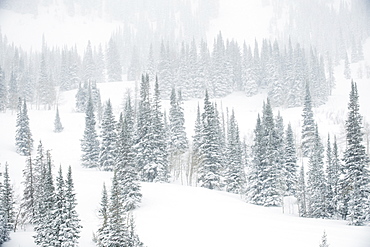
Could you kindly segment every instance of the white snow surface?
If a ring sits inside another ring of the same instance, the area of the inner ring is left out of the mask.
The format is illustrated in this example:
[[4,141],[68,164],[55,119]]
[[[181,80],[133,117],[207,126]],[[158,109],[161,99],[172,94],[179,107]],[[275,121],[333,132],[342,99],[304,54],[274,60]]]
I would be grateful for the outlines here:
[[[178,180],[168,184],[142,183],[143,199],[140,208],[134,211],[138,233],[146,247],[219,246],[285,246],[318,246],[325,229],[331,247],[370,247],[370,226],[359,227],[349,226],[345,221],[301,218],[296,214],[283,213],[280,207],[268,208],[247,204],[240,196],[228,193],[181,185]],[[78,205],[77,209],[83,226],[79,242],[82,247],[96,246],[91,239],[99,226],[98,211],[103,182],[110,188],[112,173],[83,168],[80,164],[80,143],[85,125],[83,113],[76,113],[74,109],[76,89],[59,94],[59,112],[64,129],[63,133],[53,133],[55,109],[48,111],[38,111],[28,104],[31,131],[35,141],[34,150],[41,139],[45,149],[50,149],[56,170],[60,164],[65,175],[68,165],[72,166],[73,178],[75,183]],[[112,30],[116,29],[116,23],[108,23],[97,20],[78,19],[64,19],[57,13],[43,13],[37,17],[0,10],[1,32],[7,36],[9,41],[28,49],[40,49],[42,33],[50,45],[72,45],[77,44],[85,47],[88,39],[96,43],[107,41]],[[222,0],[220,18],[214,21],[208,34],[213,39],[220,29],[226,37],[233,37],[239,41],[245,39],[251,45],[255,37],[267,37],[270,9],[264,7],[257,1],[253,1],[254,7],[246,8],[246,3],[240,8],[225,4],[227,0]],[[339,147],[342,151],[345,147],[344,130],[350,85],[350,80],[343,79],[343,63],[336,67],[336,88],[326,104],[313,110],[324,144],[328,133],[337,135]],[[22,183],[22,171],[25,166],[25,158],[15,153],[15,132],[16,112],[0,113],[0,171],[3,171],[5,162],[9,163],[9,170],[18,205],[23,192]],[[266,94],[260,94],[253,97],[247,97],[241,92],[236,92],[217,101],[219,107],[234,109],[241,132],[241,136],[246,138],[247,143],[252,144],[257,115],[261,113]],[[357,67],[370,63],[370,38],[364,48],[365,61],[351,65],[352,72],[358,85],[360,100],[360,110],[366,122],[370,121],[370,79],[356,79]],[[116,117],[123,108],[124,96],[128,88],[133,92],[135,87],[135,82],[115,82],[98,84],[104,102],[110,97]],[[2,246],[6,247],[34,247],[32,227],[26,226],[11,234],[11,240]],[[287,109],[274,109],[275,115],[279,110],[286,123],[291,122],[298,144],[300,134],[302,107]],[[198,102],[202,108],[203,100],[191,100],[184,103],[188,138],[192,137]],[[233,25],[241,17],[245,26]],[[163,101],[163,108],[169,108],[169,101]]]

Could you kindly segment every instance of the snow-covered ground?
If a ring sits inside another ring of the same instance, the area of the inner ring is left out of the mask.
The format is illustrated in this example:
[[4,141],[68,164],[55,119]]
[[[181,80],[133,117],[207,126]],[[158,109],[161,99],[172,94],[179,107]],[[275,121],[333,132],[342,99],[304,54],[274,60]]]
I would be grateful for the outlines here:
[[[168,184],[156,184],[142,183],[143,198],[141,207],[135,211],[137,230],[142,241],[149,247],[214,246],[318,246],[325,229],[331,247],[370,247],[370,226],[359,227],[349,226],[343,221],[299,218],[296,214],[283,214],[281,208],[266,208],[247,204],[239,196],[227,193],[180,185],[176,183]],[[78,211],[83,226],[79,245],[84,247],[95,246],[92,240],[93,232],[97,230],[99,221],[97,215],[103,182],[110,186],[111,173],[82,168],[80,164],[80,142],[84,128],[84,113],[75,113],[74,106],[76,90],[59,94],[59,109],[64,131],[60,133],[53,133],[55,109],[48,111],[38,111],[29,107],[30,126],[35,142],[35,150],[40,139],[46,149],[50,149],[55,166],[62,165],[64,173],[71,164],[77,193]],[[89,40],[96,44],[107,40],[117,24],[83,18],[67,18],[57,12],[42,12],[40,16],[22,15],[0,9],[0,18],[1,32],[7,36],[9,41],[28,49],[40,49],[43,33],[49,45],[70,45],[79,44],[82,50]],[[236,5],[226,5],[227,0],[222,0],[220,18],[212,23],[208,35],[213,39],[220,29],[225,37],[233,37],[240,42],[245,39],[249,43],[253,43],[254,38],[268,37],[269,19],[272,10],[256,2],[251,5],[244,4],[242,8],[235,8]],[[344,121],[346,117],[350,80],[343,80],[343,63],[336,68],[336,88],[326,104],[313,110],[323,141],[328,133],[338,135],[340,148],[344,149]],[[18,202],[22,195],[22,171],[25,165],[25,158],[15,153],[15,128],[16,114],[9,111],[0,115],[0,170],[4,170],[4,163],[8,162],[10,175]],[[265,93],[248,98],[240,91],[221,99],[217,99],[219,107],[234,109],[241,132],[241,137],[245,136],[248,143],[252,143],[257,114],[262,111],[263,100],[267,100]],[[116,117],[122,109],[122,103],[128,87],[133,93],[135,86],[135,82],[115,82],[98,84],[104,102],[110,97]],[[352,73],[358,84],[360,100],[360,110],[366,121],[370,121],[370,103],[369,99],[370,79],[356,79],[358,64],[352,64]],[[4,244],[5,247],[34,247],[32,230],[28,227],[11,234],[12,240]],[[274,109],[275,114],[279,109],[286,125],[290,121],[297,138],[299,138],[302,108]],[[203,100],[192,100],[184,103],[188,138],[192,136],[197,105],[202,106]],[[365,61],[370,65],[370,38],[364,48]],[[232,24],[241,18],[245,24],[244,28]],[[169,102],[163,100],[163,108],[168,108]],[[360,62],[363,67],[366,62]]]

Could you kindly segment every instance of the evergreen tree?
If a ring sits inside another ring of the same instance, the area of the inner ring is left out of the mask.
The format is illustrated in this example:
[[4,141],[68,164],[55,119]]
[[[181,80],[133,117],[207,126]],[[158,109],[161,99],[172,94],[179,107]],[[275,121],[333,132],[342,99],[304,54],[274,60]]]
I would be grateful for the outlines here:
[[168,162],[168,153],[166,144],[163,120],[163,115],[161,111],[161,106],[160,93],[158,79],[156,78],[154,91],[153,104],[151,114],[151,118],[150,133],[148,147],[153,156],[150,163],[144,168],[144,175],[147,181],[164,182],[168,182],[169,180],[170,174]]
[[285,195],[296,195],[297,183],[297,159],[296,154],[295,143],[293,133],[291,126],[289,122],[286,132],[285,139],[285,145],[284,152],[285,158],[284,169],[285,175],[284,173],[285,187]]
[[55,115],[54,126],[54,132],[58,133],[63,131],[64,128],[63,127],[61,123],[60,117],[59,114],[59,109],[57,106],[56,117]]
[[93,54],[90,40],[89,40],[84,54],[82,66],[83,68],[83,73],[84,81],[90,82],[94,80],[95,80],[95,70],[96,68],[95,63],[93,58]]
[[132,213],[130,213],[127,215],[128,219],[128,236],[127,247],[142,247],[143,245],[144,244],[140,241],[139,237],[136,232],[134,219]]
[[105,184],[103,184],[102,196],[100,204],[99,215],[100,219],[101,217],[102,222],[98,230],[97,235],[97,242],[98,246],[104,246],[103,244],[107,243],[106,242],[107,234],[106,236],[107,231],[108,219],[108,196]]
[[77,204],[74,189],[74,182],[73,182],[71,166],[69,166],[66,180],[65,181],[65,222],[62,226],[64,235],[60,234],[60,238],[63,246],[74,247],[78,246],[78,241],[81,225],[79,224],[80,220],[76,211]]
[[308,216],[315,218],[326,218],[328,215],[326,205],[327,207],[326,194],[326,182],[324,174],[324,167],[323,156],[324,150],[318,133],[318,129],[316,125],[316,127],[314,144],[309,161],[309,169],[307,174],[308,178],[307,183],[307,198]]
[[192,162],[190,170],[189,183],[190,185],[192,181],[193,174],[197,172],[199,164],[200,164],[201,160],[201,154],[202,134],[202,122],[199,104],[198,103],[197,110],[197,115],[194,128],[194,135],[192,138],[192,158],[191,162]]
[[351,71],[348,57],[347,52],[345,56],[344,67],[344,73],[345,79],[351,79]]
[[200,149],[201,158],[201,162],[198,168],[198,184],[202,187],[210,189],[221,189],[222,159],[220,155],[221,151],[219,139],[219,134],[218,130],[220,129],[219,124],[217,112],[214,105],[209,101],[208,92],[206,91],[204,102],[204,111],[202,115],[202,121],[203,125],[202,132],[202,143]]
[[[183,155],[188,148],[188,141],[187,139],[184,125],[185,121],[182,106],[181,96],[181,92],[179,92],[176,98],[176,93],[173,87],[171,94],[170,100],[169,121],[169,136],[168,147],[170,156],[170,160],[172,164],[174,170],[174,174],[179,173],[183,170]],[[175,175],[176,177],[179,175]]]
[[327,239],[327,235],[325,231],[324,231],[321,242],[319,246],[320,247],[329,247],[329,245]]
[[[8,224],[4,205],[5,205],[3,198],[3,191],[4,191],[2,183],[0,179],[0,246],[5,242],[9,240],[9,231],[7,226]],[[0,175],[1,177],[2,173],[0,173]]]
[[12,231],[14,228],[15,221],[15,217],[14,204],[15,204],[14,199],[14,193],[11,184],[9,176],[8,165],[6,162],[5,167],[4,176],[2,192],[1,197],[2,204],[4,217],[6,225],[6,227],[8,231]]
[[124,116],[120,122],[119,127],[120,127],[118,137],[117,152],[117,178],[121,187],[122,193],[122,202],[124,211],[129,211],[137,208],[142,196],[140,192],[140,188],[138,173],[135,166],[134,141],[134,135],[133,130],[134,126],[133,111],[131,104],[131,99],[129,95],[126,102]]
[[25,100],[22,107],[18,107],[17,123],[16,128],[16,147],[17,153],[18,153],[24,156],[30,155],[32,151],[33,147],[33,141],[32,136],[29,125],[29,121],[26,102]]
[[248,168],[247,179],[247,197],[249,202],[258,205],[262,205],[262,201],[260,192],[261,192],[263,186],[260,174],[261,172],[261,165],[263,161],[263,157],[264,149],[263,145],[262,145],[263,131],[261,120],[259,114],[258,114],[256,126],[254,132],[254,143],[252,147],[252,155],[253,159]]
[[95,127],[96,123],[95,119],[93,103],[90,96],[86,109],[85,124],[85,128],[83,138],[81,141],[82,158],[81,156],[82,165],[89,168],[94,167],[98,167],[99,157],[99,143],[98,138]]
[[334,143],[333,150],[331,146],[330,135],[328,135],[326,155],[327,163],[326,169],[327,179],[327,190],[326,194],[327,210],[329,217],[333,217],[337,216],[338,203],[339,189],[340,168],[339,165],[338,153],[336,139]]
[[297,188],[297,196],[299,211],[299,215],[302,217],[306,217],[308,216],[307,207],[307,192],[306,188],[305,175],[304,166],[302,165],[300,170],[298,179]]
[[108,220],[106,230],[106,236],[104,241],[101,246],[108,246],[115,247],[126,246],[128,239],[127,233],[128,231],[127,226],[125,223],[125,214],[123,211],[121,201],[121,196],[120,185],[119,187],[116,171],[114,174],[112,181],[111,193],[109,202],[108,211]]
[[106,59],[107,65],[107,71],[108,81],[121,81],[122,79],[122,68],[121,66],[119,53],[117,47],[115,40],[111,37],[108,44]]
[[9,108],[13,110],[14,109],[16,109],[19,96],[19,88],[18,83],[15,76],[13,70],[12,73],[11,73],[8,87],[8,91],[7,96],[8,94],[8,100]]
[[5,112],[6,108],[7,108],[8,100],[7,93],[7,89],[4,72],[0,66],[0,112]]
[[304,157],[310,157],[314,144],[315,132],[315,124],[313,116],[312,105],[312,101],[311,99],[309,86],[310,85],[306,84],[306,92],[302,117],[303,117],[302,134],[302,153]]
[[245,189],[245,175],[244,168],[242,160],[242,150],[241,143],[239,135],[239,130],[238,125],[236,121],[234,112],[233,110],[228,123],[228,127],[227,150],[227,155],[226,170],[225,175],[226,191],[231,192],[238,194],[242,194]]
[[33,164],[31,156],[29,156],[26,161],[26,166],[23,172],[24,179],[23,183],[24,187],[23,196],[21,205],[22,211],[22,218],[27,222],[32,222],[34,218],[35,220],[36,214],[35,183],[34,178],[35,180]]
[[101,127],[102,131],[101,132],[101,136],[102,140],[101,145],[99,157],[99,165],[100,169],[107,171],[112,171],[115,165],[116,151],[116,140],[117,136],[116,131],[116,121],[115,121],[110,100],[108,100],[105,107],[102,120]]
[[344,205],[348,206],[346,217],[351,225],[363,225],[366,219],[369,215],[369,190],[368,190],[370,182],[368,166],[370,160],[366,153],[364,145],[362,144],[363,140],[362,123],[362,117],[359,112],[359,106],[357,84],[352,81],[351,86],[350,98],[348,106],[348,116],[346,122],[346,136],[347,146],[345,151],[343,160],[344,162],[343,168],[344,176],[341,182],[342,184]]
[[35,227],[34,227],[36,234],[34,237],[35,239],[35,243],[39,246],[46,247],[51,245],[55,239],[55,229],[52,229],[54,217],[53,214],[53,210],[55,207],[55,189],[53,181],[52,172],[51,156],[49,152],[47,152],[46,157],[46,164],[42,171],[41,184],[43,184],[43,188],[38,188],[40,193],[38,197],[43,199],[38,199],[37,216],[35,222]]

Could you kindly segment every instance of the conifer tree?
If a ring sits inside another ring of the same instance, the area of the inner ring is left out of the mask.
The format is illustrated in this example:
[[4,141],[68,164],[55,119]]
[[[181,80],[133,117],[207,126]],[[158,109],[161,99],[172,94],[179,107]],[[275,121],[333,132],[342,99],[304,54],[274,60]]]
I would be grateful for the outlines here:
[[140,241],[139,237],[136,232],[136,228],[134,220],[132,213],[128,213],[127,217],[128,217],[127,221],[128,227],[128,238],[127,247],[140,247],[144,246],[142,242]]
[[99,161],[99,150],[100,152],[99,145],[98,137],[97,135],[95,126],[96,124],[94,111],[93,104],[91,97],[89,97],[88,103],[86,108],[85,123],[85,128],[83,137],[81,141],[81,145],[82,157],[81,156],[82,165],[89,168],[98,167]]
[[63,127],[61,123],[60,117],[59,114],[59,110],[57,106],[57,108],[54,124],[54,132],[58,133],[63,131],[64,128]]
[[306,188],[305,175],[304,166],[302,165],[299,173],[297,187],[297,196],[299,211],[299,215],[302,217],[306,217],[308,216],[307,207],[307,192]]
[[26,156],[30,155],[33,149],[33,141],[32,136],[29,125],[29,121],[27,108],[26,101],[23,101],[23,106],[19,107],[18,108],[17,123],[16,128],[16,147],[17,153],[22,154],[20,155]]
[[320,247],[329,247],[329,245],[327,239],[327,235],[325,231],[324,231],[321,242],[319,246]]
[[348,106],[348,116],[346,122],[346,137],[347,145],[343,159],[344,163],[343,167],[344,177],[341,182],[343,191],[342,190],[343,195],[344,205],[348,206],[346,217],[351,225],[363,225],[366,219],[369,215],[369,189],[370,180],[368,168],[369,162],[369,158],[366,153],[363,143],[362,121],[362,117],[359,112],[359,98],[356,83],[352,81],[351,86],[350,98]]
[[182,160],[182,156],[188,148],[188,141],[187,139],[184,125],[185,121],[182,106],[181,95],[180,91],[176,97],[175,87],[173,88],[171,93],[170,102],[171,106],[169,112],[169,138],[168,147],[170,156],[170,160],[175,174],[176,174],[176,169],[181,171],[183,169]]
[[244,193],[245,189],[245,175],[244,168],[242,160],[242,150],[241,143],[239,135],[239,129],[235,117],[234,111],[232,111],[230,118],[228,122],[228,127],[227,150],[227,159],[225,176],[226,176],[225,180],[226,186],[226,191],[231,192],[238,194]]
[[5,112],[5,111],[7,107],[8,102],[7,101],[7,88],[5,80],[5,77],[3,69],[0,66],[0,112]]
[[80,222],[76,209],[77,203],[74,190],[74,182],[73,182],[71,166],[69,166],[67,176],[65,182],[65,211],[66,215],[65,217],[66,221],[62,226],[64,229],[64,235],[60,237],[62,238],[63,246],[74,247],[78,247],[78,241],[81,226],[79,222]]
[[263,132],[261,120],[260,115],[258,114],[256,126],[254,132],[254,142],[252,148],[252,155],[253,159],[248,168],[247,177],[247,197],[249,202],[258,205],[262,205],[262,200],[260,192],[263,186],[260,174],[262,167],[264,148],[262,144]]
[[312,106],[312,102],[310,92],[309,86],[310,85],[306,84],[306,93],[304,101],[304,105],[302,117],[303,117],[302,134],[302,153],[304,157],[310,157],[310,152],[311,154],[314,145],[315,129],[315,124],[313,116]]
[[108,216],[108,196],[105,184],[104,182],[103,186],[101,202],[100,201],[99,218],[100,216],[102,222],[101,223],[99,228],[97,232],[97,242],[98,246],[104,246],[103,244],[107,243],[106,242],[107,237],[106,232],[107,234]]
[[115,165],[116,151],[116,140],[117,136],[116,131],[116,121],[115,121],[110,100],[108,100],[105,106],[103,117],[101,125],[101,139],[102,139],[99,157],[99,165],[100,169],[107,171],[112,171]]
[[36,215],[35,183],[34,178],[35,180],[33,164],[31,156],[29,156],[26,160],[26,166],[23,172],[24,179],[23,183],[24,187],[23,196],[21,205],[22,211],[22,218],[27,222],[31,222],[35,219]]
[[293,133],[291,126],[291,124],[289,123],[286,131],[285,140],[284,154],[285,158],[284,169],[285,191],[285,195],[296,195],[297,183],[297,159],[296,154],[295,143]]
[[221,151],[219,139],[219,135],[218,116],[216,113],[215,106],[209,101],[208,92],[206,91],[204,102],[204,111],[202,115],[202,122],[203,126],[202,131],[201,158],[201,162],[198,168],[198,184],[202,187],[210,189],[214,189],[218,190],[221,189],[221,180],[222,168],[221,157],[220,155]]
[[119,54],[115,40],[111,37],[108,44],[106,57],[107,65],[107,71],[108,81],[121,81],[122,79],[122,68],[120,62],[120,58]]
[[55,239],[55,229],[50,228],[52,227],[54,218],[53,214],[53,210],[55,206],[55,189],[53,181],[52,172],[52,166],[51,157],[49,152],[47,152],[46,157],[46,164],[42,172],[41,183],[43,184],[43,188],[40,192],[39,198],[43,200],[39,200],[37,210],[38,210],[34,228],[36,232],[35,239],[35,243],[40,246],[45,247],[49,246]]
[[200,158],[201,158],[201,154],[202,132],[202,123],[200,109],[200,108],[198,103],[197,110],[197,115],[194,128],[194,135],[192,138],[192,148],[191,165],[189,179],[189,184],[191,184],[194,173],[196,173],[198,169],[198,167],[201,161]]
[[326,205],[327,207],[326,196],[326,182],[324,174],[324,167],[323,156],[324,150],[318,133],[318,129],[316,125],[315,140],[314,144],[309,161],[309,169],[307,174],[308,178],[307,183],[307,196],[308,216],[315,218],[326,218],[328,215]]
[[139,179],[137,170],[135,166],[134,141],[134,135],[133,130],[134,126],[133,111],[131,104],[131,100],[130,96],[128,96],[125,107],[124,116],[120,122],[119,127],[117,150],[117,178],[121,187],[122,197],[122,202],[124,211],[129,211],[135,209],[141,201],[140,185],[138,181]]
[[3,209],[4,217],[5,217],[6,227],[8,231],[12,231],[14,228],[15,218],[14,203],[15,205],[14,198],[14,194],[13,189],[11,185],[8,168],[8,164],[6,162],[5,167],[4,176],[2,192],[1,197]]
[[351,79],[351,71],[348,57],[347,52],[345,56],[344,67],[344,73],[345,79]]
[[331,146],[330,135],[328,135],[326,155],[327,165],[326,164],[327,184],[327,188],[326,197],[327,207],[328,217],[335,217],[337,214],[338,205],[339,187],[340,170],[338,156],[338,152],[337,148],[336,139],[333,145],[333,150]]
[[[3,198],[3,191],[4,191],[2,182],[0,179],[0,245],[5,242],[9,240],[9,231],[7,226],[8,224],[4,204],[5,204]],[[3,173],[0,173],[0,177],[2,174]]]

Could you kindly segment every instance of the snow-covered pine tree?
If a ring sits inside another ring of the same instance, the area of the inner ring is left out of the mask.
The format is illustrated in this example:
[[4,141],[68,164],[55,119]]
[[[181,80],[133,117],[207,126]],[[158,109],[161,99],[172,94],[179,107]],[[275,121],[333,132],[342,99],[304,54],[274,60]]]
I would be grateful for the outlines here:
[[275,131],[276,135],[275,140],[275,144],[277,153],[275,158],[276,166],[276,171],[278,175],[278,188],[280,191],[281,196],[284,196],[287,189],[286,185],[287,179],[287,167],[284,165],[286,164],[285,159],[286,159],[285,148],[284,141],[285,143],[285,137],[284,122],[282,116],[280,115],[280,111],[278,111],[278,114],[275,119]]
[[128,232],[128,236],[127,247],[143,247],[143,243],[140,241],[139,237],[136,232],[136,228],[133,215],[132,213],[128,213],[126,217],[128,218],[127,221]]
[[187,139],[184,125],[185,121],[183,110],[182,107],[181,95],[180,91],[176,97],[175,87],[171,92],[170,100],[169,119],[169,139],[168,143],[169,157],[175,178],[179,177],[183,168],[183,154],[187,151],[188,147],[188,141]]
[[363,144],[362,117],[359,111],[359,98],[356,83],[352,81],[351,86],[350,98],[348,106],[348,114],[345,127],[346,127],[346,140],[347,146],[344,155],[343,162],[344,160],[343,168],[344,176],[341,182],[343,191],[342,191],[344,199],[343,205],[348,205],[348,210],[346,214],[346,218],[351,225],[363,225],[367,217],[369,217],[370,211],[369,201],[370,195],[369,191],[370,179],[368,167],[370,161]]
[[150,141],[148,144],[149,151],[152,155],[151,162],[148,163],[149,166],[144,166],[144,177],[146,177],[147,181],[162,182],[169,182],[170,174],[168,160],[168,153],[165,136],[166,136],[164,129],[163,119],[163,115],[161,111],[161,102],[158,78],[156,78],[154,90],[154,94],[153,101],[151,109],[151,116],[150,135],[149,137]]
[[88,42],[84,55],[82,64],[83,74],[84,81],[90,82],[95,80],[95,67],[96,67],[94,62],[92,49],[90,40],[88,40]]
[[3,185],[1,196],[3,211],[5,219],[6,225],[6,227],[9,232],[13,230],[14,230],[15,218],[14,204],[15,204],[14,198],[14,194],[13,189],[11,185],[9,174],[8,165],[9,164],[5,163],[5,167]]
[[284,194],[288,196],[294,196],[296,195],[297,183],[297,161],[295,143],[293,133],[290,122],[287,128],[285,137],[284,158],[284,168],[285,192]]
[[105,184],[104,182],[103,186],[101,202],[100,203],[99,216],[102,222],[101,223],[99,228],[97,232],[96,241],[98,246],[104,246],[105,242],[106,244],[107,235],[108,215],[108,195]]
[[81,141],[81,147],[82,155],[81,160],[83,166],[91,168],[94,167],[98,167],[99,161],[99,150],[100,152],[99,146],[98,135],[97,135],[95,126],[96,124],[93,103],[90,96],[88,102],[86,109],[85,122],[85,128],[83,137]]
[[20,206],[22,210],[22,219],[26,222],[32,222],[36,215],[35,194],[35,186],[34,182],[35,176],[34,178],[33,164],[31,156],[29,156],[26,160],[26,166],[23,172],[24,181],[23,182],[24,187],[22,201]]
[[305,179],[305,175],[304,166],[302,165],[299,173],[297,185],[297,199],[298,203],[299,215],[301,217],[306,217],[308,216],[307,207],[307,192]]
[[320,247],[329,247],[329,245],[327,239],[327,235],[325,231],[324,232],[322,236],[321,242],[319,246]]
[[19,98],[19,87],[15,76],[13,70],[11,73],[9,82],[8,87],[8,94],[7,92],[8,98],[8,104],[9,108],[13,110],[16,109],[18,100]]
[[302,115],[303,119],[302,130],[302,144],[301,142],[302,153],[303,157],[310,157],[314,144],[315,132],[315,124],[313,116],[312,106],[312,102],[310,92],[309,86],[310,85],[306,84],[306,95],[305,95],[303,111]]
[[65,227],[67,223],[66,205],[65,190],[65,185],[63,177],[61,165],[59,168],[58,175],[56,179],[56,185],[54,199],[54,204],[51,210],[51,221],[49,225],[43,225],[48,228],[43,230],[49,231],[49,245],[54,246],[62,246],[62,244],[66,243],[66,232],[67,228]]
[[34,214],[32,218],[30,219],[30,223],[37,223],[37,221],[40,217],[40,213],[42,210],[43,203],[44,185],[47,168],[46,169],[47,163],[46,157],[43,146],[41,140],[37,148],[37,152],[35,160],[31,163],[28,164],[33,166],[32,167],[33,186],[34,200]]
[[34,237],[34,240],[37,245],[42,247],[46,247],[50,246],[50,243],[54,240],[55,230],[51,228],[52,224],[54,218],[52,213],[55,206],[55,189],[53,181],[52,170],[52,164],[51,159],[50,152],[47,152],[46,157],[46,163],[42,171],[42,176],[40,182],[43,186],[42,188],[38,188],[40,194],[38,195],[39,197],[37,209],[38,210],[36,219],[35,220],[35,227],[34,227],[36,234]]
[[86,111],[86,106],[87,108],[86,102],[87,102],[86,98],[88,97],[87,93],[87,83],[82,83],[80,82],[78,86],[78,88],[77,92],[75,96],[76,100],[76,111],[78,112],[82,112]]
[[345,79],[351,79],[351,72],[350,65],[347,53],[346,53],[345,57],[344,66],[344,73]]
[[60,117],[59,114],[59,109],[57,106],[56,114],[54,122],[54,131],[55,133],[59,133],[63,131],[64,128],[63,127],[61,123]]
[[[9,240],[9,233],[7,225],[7,220],[4,205],[3,196],[3,185],[1,179],[0,182],[0,246],[5,242]],[[3,173],[0,173],[0,177],[2,174]]]
[[56,94],[54,84],[52,80],[50,75],[48,73],[46,62],[46,60],[44,52],[42,52],[41,57],[40,66],[40,70],[37,85],[36,95],[37,99],[37,106],[43,105],[45,110],[46,109],[50,109],[52,105],[55,100]]
[[226,166],[225,177],[226,191],[238,194],[241,194],[245,192],[245,176],[244,167],[242,159],[243,156],[241,143],[239,133],[239,128],[235,118],[234,109],[231,114],[230,118],[228,122],[227,144],[226,151]]
[[150,161],[152,155],[150,151],[147,147],[149,143],[150,139],[151,123],[151,108],[149,96],[149,75],[142,75],[142,78],[140,88],[140,98],[138,106],[137,121],[137,130],[136,137],[137,137],[135,149],[136,157],[136,161],[140,179],[144,180],[143,173],[144,175],[144,168]]
[[109,246],[114,247],[127,246],[126,244],[128,240],[128,228],[125,223],[125,219],[126,215],[123,210],[122,206],[120,186],[118,183],[117,174],[115,170],[112,180],[112,184],[109,203],[108,208],[108,218],[106,230],[106,237],[102,238],[105,240],[100,246],[104,247]]
[[120,58],[119,54],[115,40],[111,37],[108,44],[106,56],[107,71],[108,81],[112,82],[113,81],[121,81],[122,79],[122,68],[120,62]]
[[8,102],[7,101],[7,89],[4,72],[2,68],[0,66],[0,112],[5,112],[5,111],[7,107]]
[[79,224],[80,220],[76,211],[77,202],[76,200],[74,188],[74,184],[72,176],[72,171],[71,166],[69,166],[67,176],[65,182],[65,187],[64,191],[65,195],[65,223],[61,226],[63,229],[63,235],[60,235],[61,242],[63,243],[63,246],[74,247],[78,247],[78,240],[80,231],[81,225]]
[[117,178],[121,187],[121,193],[123,207],[124,211],[129,211],[137,208],[142,196],[140,192],[141,187],[138,181],[139,179],[137,169],[135,166],[134,141],[134,115],[130,96],[128,96],[125,106],[124,116],[122,117],[122,121],[119,125],[120,129],[118,130],[117,159]]
[[116,122],[114,118],[112,107],[110,100],[108,100],[105,106],[101,126],[101,145],[99,157],[99,165],[100,169],[107,171],[112,171],[115,166],[117,133],[116,132]]
[[202,133],[202,123],[200,109],[199,105],[198,103],[197,110],[197,115],[194,127],[194,135],[192,138],[192,142],[191,167],[189,173],[190,173],[189,178],[189,184],[191,184],[193,179],[193,175],[197,176],[197,173],[198,167],[201,162],[201,153]]
[[26,156],[30,155],[33,149],[33,141],[32,136],[29,125],[29,121],[27,107],[26,101],[24,101],[22,107],[18,107],[17,121],[16,128],[16,149],[17,153],[22,154],[20,155]]
[[[327,208],[328,217],[335,217],[337,214],[337,201],[339,194],[338,188],[340,175],[340,169],[338,161],[338,154],[337,152],[336,139],[332,149],[330,138],[330,135],[328,135],[326,154],[326,171],[327,179],[326,196],[325,194],[327,204],[326,208]],[[336,157],[335,159],[334,154]]]
[[324,218],[328,217],[327,209],[326,195],[326,180],[324,174],[324,164],[323,157],[324,149],[318,132],[318,128],[316,124],[314,144],[312,151],[310,155],[309,164],[309,169],[307,173],[308,178],[307,181],[307,202],[308,216],[315,218]]
[[281,194],[280,187],[279,176],[278,145],[278,138],[275,123],[271,106],[269,99],[267,101],[263,108],[262,125],[263,132],[262,141],[263,150],[262,155],[261,164],[261,169],[259,175],[263,186],[260,192],[260,194],[262,201],[262,205],[267,206],[277,206],[281,204]]
[[262,167],[261,167],[263,160],[263,156],[265,147],[262,146],[263,130],[259,113],[258,115],[256,125],[254,132],[254,142],[252,148],[252,156],[253,158],[251,163],[249,164],[247,174],[247,200],[251,203],[259,205],[263,204],[260,192],[263,186],[260,174]]
[[213,104],[209,100],[208,91],[206,91],[204,102],[204,111],[202,115],[202,121],[203,125],[202,132],[202,143],[200,149],[201,158],[201,162],[198,168],[198,184],[202,187],[210,189],[215,189],[217,190],[221,188],[221,184],[222,164],[221,162],[222,158],[220,155],[221,151],[219,140],[219,134],[218,130],[221,128],[217,124],[219,123],[215,108]]

